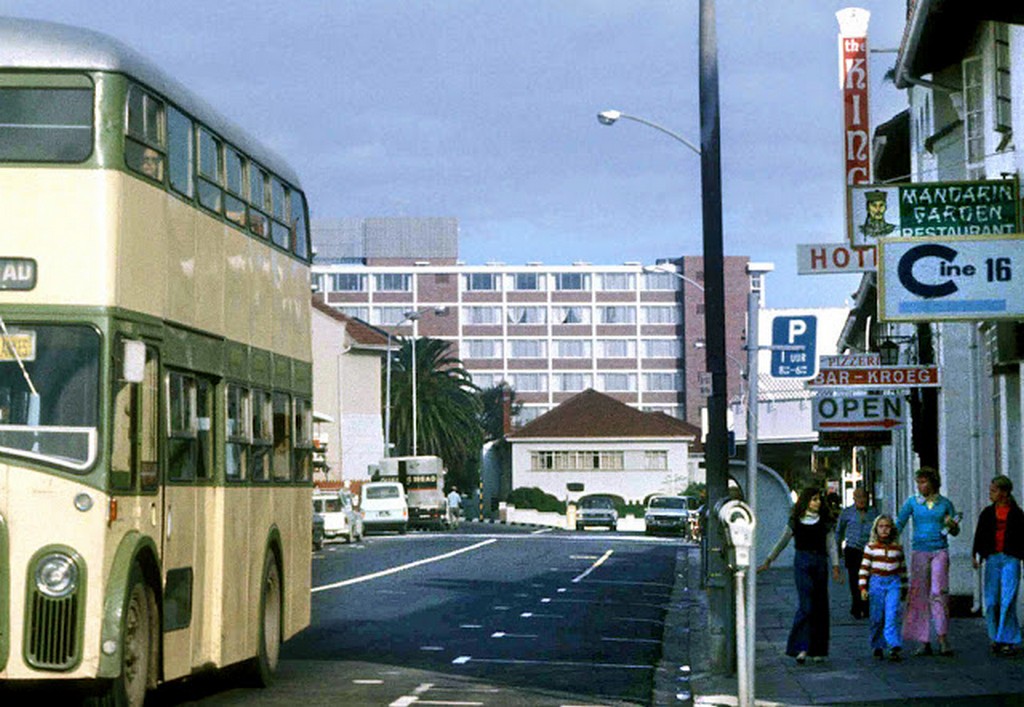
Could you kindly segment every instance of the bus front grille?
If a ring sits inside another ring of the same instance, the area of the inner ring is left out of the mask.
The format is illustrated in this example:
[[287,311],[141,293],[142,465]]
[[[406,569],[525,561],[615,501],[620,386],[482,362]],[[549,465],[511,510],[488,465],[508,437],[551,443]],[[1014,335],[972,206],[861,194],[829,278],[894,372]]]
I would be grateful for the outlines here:
[[80,612],[78,591],[61,598],[48,597],[37,591],[32,591],[30,601],[30,611],[28,631],[26,637],[26,661],[36,669],[57,671],[71,669],[78,663],[80,644],[79,638]]

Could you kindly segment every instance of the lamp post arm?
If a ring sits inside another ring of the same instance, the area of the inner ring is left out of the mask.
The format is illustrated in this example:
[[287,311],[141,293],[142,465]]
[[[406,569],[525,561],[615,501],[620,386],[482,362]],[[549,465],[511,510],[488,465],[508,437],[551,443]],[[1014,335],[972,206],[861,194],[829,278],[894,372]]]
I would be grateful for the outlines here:
[[640,117],[622,113],[619,118],[632,120],[643,124],[653,128],[669,136],[683,144],[699,156],[702,152],[699,148],[683,137],[675,132],[656,123]]

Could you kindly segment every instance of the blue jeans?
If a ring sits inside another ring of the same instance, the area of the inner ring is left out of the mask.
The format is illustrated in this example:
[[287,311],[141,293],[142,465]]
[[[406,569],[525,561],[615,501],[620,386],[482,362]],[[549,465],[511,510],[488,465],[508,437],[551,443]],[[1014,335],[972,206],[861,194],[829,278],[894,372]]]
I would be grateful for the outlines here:
[[889,649],[902,647],[901,638],[901,605],[900,598],[901,582],[898,576],[873,576],[869,577],[870,640],[872,649]]
[[802,651],[806,651],[809,656],[828,656],[830,624],[830,616],[828,590],[829,574],[829,562],[826,555],[797,550],[794,557],[794,576],[798,599],[798,607],[787,643],[786,655],[795,656]]
[[1017,615],[1016,605],[1021,573],[1021,560],[1002,553],[996,553],[985,558],[984,577],[984,600],[987,629],[992,642],[997,643],[1016,645],[1021,643],[1021,631]]

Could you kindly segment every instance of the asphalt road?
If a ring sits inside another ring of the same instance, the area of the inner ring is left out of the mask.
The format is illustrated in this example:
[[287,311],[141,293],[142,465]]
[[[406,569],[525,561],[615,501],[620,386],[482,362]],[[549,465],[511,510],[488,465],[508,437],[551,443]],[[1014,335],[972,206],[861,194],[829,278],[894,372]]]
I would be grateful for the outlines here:
[[663,622],[670,595],[678,541],[625,533],[544,531],[470,523],[453,532],[371,536],[356,546],[330,543],[314,555],[312,625],[285,645],[276,685],[268,690],[233,687],[232,675],[222,673],[161,688],[155,696],[158,704],[249,705],[548,705],[649,704],[651,699],[654,671],[660,656]]

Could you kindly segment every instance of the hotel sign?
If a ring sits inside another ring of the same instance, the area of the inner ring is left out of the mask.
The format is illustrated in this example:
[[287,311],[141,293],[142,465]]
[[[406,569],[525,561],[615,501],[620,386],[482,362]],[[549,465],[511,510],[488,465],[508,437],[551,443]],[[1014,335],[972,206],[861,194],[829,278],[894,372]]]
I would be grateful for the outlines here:
[[36,275],[37,269],[35,260],[26,258],[0,257],[0,290],[33,290],[36,284]]
[[880,237],[916,237],[1009,234],[1021,231],[1019,181],[1015,178],[1004,180],[866,185],[849,186],[847,190],[847,239],[854,246],[874,245]]

